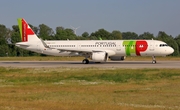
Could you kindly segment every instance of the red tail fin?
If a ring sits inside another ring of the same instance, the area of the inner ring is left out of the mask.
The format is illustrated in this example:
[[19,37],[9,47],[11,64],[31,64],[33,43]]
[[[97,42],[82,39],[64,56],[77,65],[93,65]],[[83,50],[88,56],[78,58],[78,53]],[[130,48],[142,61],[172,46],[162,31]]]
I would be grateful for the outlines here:
[[21,38],[23,42],[27,42],[28,40],[28,35],[35,35],[35,34],[28,24],[23,18],[19,18],[18,21],[19,28],[20,30]]

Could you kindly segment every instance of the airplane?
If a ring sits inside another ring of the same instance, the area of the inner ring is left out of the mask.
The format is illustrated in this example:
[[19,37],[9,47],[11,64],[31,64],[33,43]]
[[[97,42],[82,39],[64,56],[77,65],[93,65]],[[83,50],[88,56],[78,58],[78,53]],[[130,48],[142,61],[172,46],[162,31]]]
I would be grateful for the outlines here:
[[25,20],[24,18],[18,18],[18,23],[20,31],[22,42],[19,42],[15,44],[18,47],[31,51],[43,54],[55,56],[83,56],[86,58],[82,60],[83,65],[84,64],[88,64],[90,59],[94,62],[105,62],[109,59],[113,61],[119,61],[123,60],[128,56],[152,56],[152,63],[155,64],[156,62],[155,56],[166,56],[172,54],[174,51],[174,49],[166,44],[165,42],[157,40],[105,40],[45,40],[45,41],[40,38],[37,37],[37,36]]

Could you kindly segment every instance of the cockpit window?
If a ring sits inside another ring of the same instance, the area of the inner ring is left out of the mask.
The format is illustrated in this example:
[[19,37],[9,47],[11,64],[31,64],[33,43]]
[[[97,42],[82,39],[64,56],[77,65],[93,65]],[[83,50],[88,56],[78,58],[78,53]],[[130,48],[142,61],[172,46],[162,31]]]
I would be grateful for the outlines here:
[[166,44],[161,44],[158,46],[162,47],[169,46]]

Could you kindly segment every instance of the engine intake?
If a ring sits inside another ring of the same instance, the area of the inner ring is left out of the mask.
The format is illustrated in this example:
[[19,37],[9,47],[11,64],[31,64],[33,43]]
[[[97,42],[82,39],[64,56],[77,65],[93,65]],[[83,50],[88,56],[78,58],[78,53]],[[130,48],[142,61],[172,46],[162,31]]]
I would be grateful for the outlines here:
[[105,52],[93,52],[92,55],[92,60],[96,62],[106,62],[107,60],[108,54]]

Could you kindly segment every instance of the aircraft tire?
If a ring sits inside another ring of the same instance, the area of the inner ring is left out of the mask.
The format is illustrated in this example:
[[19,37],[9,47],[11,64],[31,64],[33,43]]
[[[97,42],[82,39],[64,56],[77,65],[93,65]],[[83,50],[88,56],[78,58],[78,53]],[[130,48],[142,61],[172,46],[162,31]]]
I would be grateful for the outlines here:
[[152,64],[156,64],[156,60],[154,60],[153,59]]
[[84,64],[89,64],[89,60],[87,59],[85,59],[81,62]]

